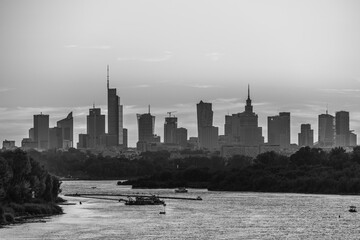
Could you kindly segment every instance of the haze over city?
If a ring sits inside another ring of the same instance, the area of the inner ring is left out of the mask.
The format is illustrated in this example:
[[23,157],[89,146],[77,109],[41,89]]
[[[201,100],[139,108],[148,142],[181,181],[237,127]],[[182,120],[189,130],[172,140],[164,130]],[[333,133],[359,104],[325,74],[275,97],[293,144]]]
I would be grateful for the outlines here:
[[124,109],[124,125],[128,130],[129,146],[135,146],[137,139],[136,113],[146,113],[150,103],[152,115],[156,116],[155,133],[163,137],[164,119],[168,111],[175,111],[179,126],[188,128],[188,136],[197,136],[196,121],[196,104],[201,100],[213,103],[214,124],[222,135],[224,131],[225,114],[243,112],[247,93],[247,87],[250,83],[254,112],[258,114],[263,136],[267,139],[267,117],[283,111],[291,112],[291,142],[296,143],[301,123],[310,123],[314,131],[314,140],[317,140],[317,116],[326,111],[327,105],[330,114],[343,110],[350,112],[350,129],[360,132],[360,110],[358,101],[360,89],[360,15],[360,1],[259,1],[99,1],[5,1],[0,2],[0,29],[1,35],[0,54],[0,139],[15,140],[18,146],[33,125],[33,114],[49,114],[51,126],[72,111],[74,118],[74,140],[76,144],[78,133],[86,133],[86,115],[93,104],[107,114],[106,81],[106,66],[110,64],[110,86],[116,88]]

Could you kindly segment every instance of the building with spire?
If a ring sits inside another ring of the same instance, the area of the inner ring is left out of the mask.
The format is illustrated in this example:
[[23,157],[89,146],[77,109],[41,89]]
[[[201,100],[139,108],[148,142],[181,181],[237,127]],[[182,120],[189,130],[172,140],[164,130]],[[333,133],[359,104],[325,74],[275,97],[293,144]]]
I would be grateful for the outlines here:
[[258,126],[258,115],[253,112],[252,101],[250,97],[250,88],[248,84],[248,96],[246,100],[245,111],[240,113],[225,116],[225,136],[227,144],[233,144],[247,146],[258,146],[264,143],[264,139],[262,135],[262,128]]
[[117,94],[116,88],[110,88],[109,65],[107,65],[107,93],[108,115],[108,134],[104,135],[101,141],[103,146],[108,147],[118,146],[123,147],[127,147],[127,133],[126,135],[127,130],[123,128],[123,105],[120,104],[120,98]]

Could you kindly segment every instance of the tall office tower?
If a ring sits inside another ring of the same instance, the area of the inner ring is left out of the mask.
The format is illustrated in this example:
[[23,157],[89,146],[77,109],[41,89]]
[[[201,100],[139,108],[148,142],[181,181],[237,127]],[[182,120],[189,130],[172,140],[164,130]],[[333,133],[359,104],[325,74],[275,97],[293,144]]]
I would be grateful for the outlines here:
[[212,104],[210,103],[204,103],[203,101],[199,101],[201,102],[197,104],[197,113],[198,135],[198,143],[200,148],[202,148],[210,150],[216,150],[218,147],[218,128],[213,126],[213,117]]
[[181,147],[186,148],[187,146],[187,129],[185,128],[177,128],[175,132],[175,140],[176,144],[180,145]]
[[349,146],[350,142],[350,137],[349,118],[349,112],[344,111],[340,111],[335,113],[335,130],[336,136],[335,138],[336,146],[344,147]]
[[53,127],[55,128],[49,128],[49,149],[57,149],[62,148],[62,137],[63,139],[62,133],[62,129],[58,127]]
[[38,115],[34,115],[34,140],[32,141],[36,142],[36,145],[38,149],[42,149],[45,150],[49,148],[49,115],[43,115],[42,113]]
[[138,128],[138,140],[139,142],[143,142],[150,143],[156,141],[154,140],[155,134],[154,136],[155,120],[155,116],[152,116],[150,113],[150,105],[149,107],[149,112],[145,114],[137,114]]
[[326,111],[326,114],[322,114],[318,116],[318,143],[319,147],[333,147],[335,144],[335,136],[334,121],[334,117],[331,115]]
[[306,146],[312,147],[314,142],[313,137],[313,131],[310,124],[301,124],[301,131],[298,135],[298,143],[299,147],[303,147]]
[[87,134],[79,134],[79,142],[77,144],[77,148],[80,149],[85,149],[89,148],[89,135]]
[[116,93],[116,88],[109,88],[109,66],[107,66],[107,83],[108,105],[108,134],[107,145],[110,146],[114,146],[123,145],[123,107],[120,103],[120,98]]
[[257,146],[264,143],[264,139],[262,135],[262,128],[258,126],[258,115],[253,112],[252,102],[250,98],[250,88],[248,85],[248,97],[246,101],[245,111],[241,113],[233,114],[230,116],[225,116],[225,121],[226,125],[225,132],[225,136],[228,142],[228,143],[241,145],[246,146]]
[[353,147],[357,146],[357,135],[351,131],[350,133],[349,142],[349,146]]
[[124,128],[123,129],[123,147],[126,148],[128,147],[128,129]]
[[67,149],[73,147],[73,119],[72,112],[70,112],[67,116],[67,117],[61,120],[57,121],[57,127],[61,129],[61,137],[62,135],[61,143],[61,147],[59,148]]
[[34,128],[30,128],[29,131],[29,139],[31,139],[31,141],[34,141]]
[[288,112],[280,112],[278,116],[269,116],[268,119],[268,143],[271,145],[280,145],[280,148],[289,148],[290,146],[290,113]]
[[87,133],[89,138],[87,147],[91,148],[95,148],[99,147],[101,143],[100,138],[101,140],[101,136],[105,134],[105,115],[101,115],[101,109],[94,106],[92,109],[89,109],[89,114],[87,117]]
[[164,129],[164,143],[176,143],[176,135],[177,123],[177,119],[176,117],[172,117],[169,115],[170,116],[165,118]]

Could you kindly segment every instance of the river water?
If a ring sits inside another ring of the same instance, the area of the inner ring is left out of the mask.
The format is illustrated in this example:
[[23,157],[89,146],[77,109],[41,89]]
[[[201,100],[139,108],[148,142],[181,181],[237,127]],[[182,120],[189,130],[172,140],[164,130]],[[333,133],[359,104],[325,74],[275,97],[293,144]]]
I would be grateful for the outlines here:
[[296,194],[221,192],[209,192],[202,189],[189,189],[189,193],[175,194],[173,189],[158,189],[154,190],[142,189],[132,189],[127,186],[117,186],[115,181],[65,181],[62,185],[63,193],[103,193],[132,194],[136,193],[153,194],[158,194],[163,196],[202,197],[203,201],[196,201],[165,199],[166,205],[164,215],[158,213],[164,210],[164,206],[127,206],[117,201],[71,197],[63,197],[71,203],[77,204],[62,206],[66,214],[45,218],[45,222],[32,222],[23,224],[13,225],[0,229],[0,239],[360,239],[360,213],[348,213],[349,205],[360,205],[360,196],[320,195]]

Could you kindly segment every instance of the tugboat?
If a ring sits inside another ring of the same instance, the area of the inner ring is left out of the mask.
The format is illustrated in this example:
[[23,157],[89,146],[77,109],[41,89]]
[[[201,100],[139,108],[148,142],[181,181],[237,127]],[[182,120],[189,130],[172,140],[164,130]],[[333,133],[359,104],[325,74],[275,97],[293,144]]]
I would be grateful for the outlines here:
[[187,189],[183,187],[179,187],[178,189],[175,189],[175,193],[186,193],[189,191]]
[[119,202],[124,201],[125,203],[125,205],[162,205],[166,203],[158,198],[160,197],[153,195],[148,197],[140,196],[135,197],[135,199],[131,197],[128,197],[128,200],[124,199],[119,199]]
[[356,207],[357,206],[350,206],[349,212],[357,212]]

